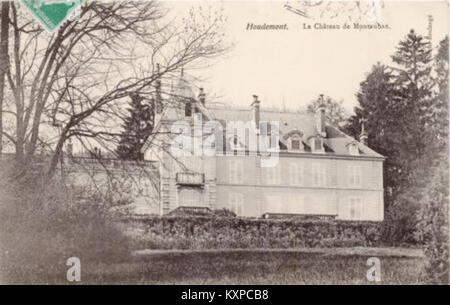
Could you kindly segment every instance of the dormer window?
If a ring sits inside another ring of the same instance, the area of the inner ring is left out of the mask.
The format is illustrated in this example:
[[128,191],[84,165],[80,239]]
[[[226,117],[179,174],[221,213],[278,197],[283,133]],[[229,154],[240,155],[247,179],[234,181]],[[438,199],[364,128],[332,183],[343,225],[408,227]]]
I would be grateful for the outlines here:
[[294,150],[300,150],[300,140],[298,139],[292,139],[291,142],[291,149]]
[[311,147],[311,151],[317,153],[321,153],[325,152],[323,143],[323,139],[319,136],[314,136],[309,139],[310,147]]
[[303,133],[299,130],[295,129],[284,135],[283,138],[282,142],[287,146],[290,151],[302,151],[304,150],[304,146],[302,140]]
[[229,150],[234,152],[241,151],[245,150],[246,147],[237,135],[234,135],[228,139],[229,145]]
[[263,122],[262,126],[261,124],[262,130],[262,131],[266,137],[266,142],[268,146],[267,148],[271,148],[272,146],[272,124],[271,126],[270,122]]
[[350,155],[359,155],[359,150],[357,142],[356,141],[351,143],[350,143],[347,145],[349,152]]
[[291,137],[289,141],[290,143],[290,150],[293,151],[303,151],[303,144],[301,139],[302,138],[297,135],[295,135]]

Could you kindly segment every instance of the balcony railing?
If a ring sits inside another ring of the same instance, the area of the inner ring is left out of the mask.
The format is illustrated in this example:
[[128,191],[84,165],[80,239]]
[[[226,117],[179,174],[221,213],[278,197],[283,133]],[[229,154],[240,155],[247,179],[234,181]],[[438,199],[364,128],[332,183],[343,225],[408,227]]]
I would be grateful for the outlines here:
[[189,173],[185,172],[187,173],[178,173],[176,174],[176,178],[177,184],[182,185],[195,185],[199,186],[204,185],[205,181],[205,177],[203,173]]

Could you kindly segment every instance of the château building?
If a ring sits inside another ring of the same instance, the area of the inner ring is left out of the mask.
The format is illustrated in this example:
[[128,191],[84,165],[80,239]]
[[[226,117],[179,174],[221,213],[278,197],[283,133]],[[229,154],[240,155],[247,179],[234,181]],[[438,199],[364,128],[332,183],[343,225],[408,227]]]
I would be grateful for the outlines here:
[[[318,107],[316,114],[266,110],[256,95],[249,101],[249,109],[209,106],[203,89],[196,97],[182,78],[178,87],[178,97],[164,107],[156,107],[155,136],[148,141],[145,148],[145,160],[154,160],[159,172],[159,193],[156,212],[163,216],[180,207],[202,207],[212,209],[228,209],[243,217],[258,217],[274,215],[313,215],[330,217],[343,220],[382,221],[384,216],[383,187],[383,165],[384,157],[367,146],[367,135],[363,132],[358,141],[326,123],[324,107]],[[246,131],[239,130],[239,124],[244,125]],[[260,141],[266,141],[264,146]]]

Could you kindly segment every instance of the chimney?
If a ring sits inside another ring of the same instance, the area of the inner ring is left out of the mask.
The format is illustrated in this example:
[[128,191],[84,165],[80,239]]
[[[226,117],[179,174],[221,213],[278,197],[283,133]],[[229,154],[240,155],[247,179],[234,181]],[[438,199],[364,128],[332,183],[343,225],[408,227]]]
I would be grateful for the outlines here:
[[204,89],[202,88],[200,88],[200,92],[198,96],[198,98],[202,105],[205,106],[205,102],[206,104]]
[[364,124],[366,121],[366,119],[362,119],[360,120],[361,124],[361,133],[359,137],[360,142],[365,145],[367,146],[368,144],[368,134],[365,130],[365,128]]
[[319,98],[319,102],[318,107],[317,106],[315,117],[316,115],[316,129],[317,133],[323,137],[326,137],[325,120],[326,122],[325,110],[325,106],[324,97],[322,93]]
[[260,118],[260,102],[257,95],[253,95],[253,99],[254,99],[251,105],[251,109],[253,113],[253,118],[255,122],[257,130],[258,128],[259,130]]
[[157,66],[156,71],[158,79],[157,79],[155,87],[155,92],[156,90],[155,97],[155,111],[157,114],[161,114],[163,110],[162,100],[161,93],[161,89],[160,72],[160,66],[158,62]]

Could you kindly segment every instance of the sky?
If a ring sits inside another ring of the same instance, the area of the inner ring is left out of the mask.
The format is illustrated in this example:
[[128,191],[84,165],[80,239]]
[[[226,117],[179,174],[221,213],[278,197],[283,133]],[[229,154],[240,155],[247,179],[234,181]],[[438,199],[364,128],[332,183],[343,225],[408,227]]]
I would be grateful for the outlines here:
[[[431,28],[434,47],[448,32],[448,5],[443,1],[438,2],[426,1],[419,2],[393,1],[384,1],[379,16],[378,23],[389,25],[389,29],[375,30],[334,29],[328,30],[313,29],[309,30],[303,29],[304,23],[314,26],[315,22],[342,26],[347,20],[348,13],[343,13],[341,17],[332,18],[328,15],[321,19],[314,12],[310,13],[315,19],[305,18],[291,12],[284,8],[286,2],[278,1],[199,1],[195,2],[165,2],[177,16],[184,16],[190,7],[207,6],[216,9],[222,9],[227,21],[225,29],[228,41],[234,45],[231,52],[217,60],[216,64],[200,72],[196,70],[195,74],[205,80],[200,84],[215,102],[237,106],[246,107],[250,105],[253,93],[259,96],[263,107],[278,107],[296,110],[303,108],[321,93],[343,102],[344,107],[350,112],[357,103],[355,95],[361,82],[375,63],[393,64],[390,58],[401,39],[412,29],[425,36],[429,34],[430,15],[433,19]],[[288,30],[246,30],[248,23],[259,24],[287,24]],[[361,24],[374,24],[363,17]]]

